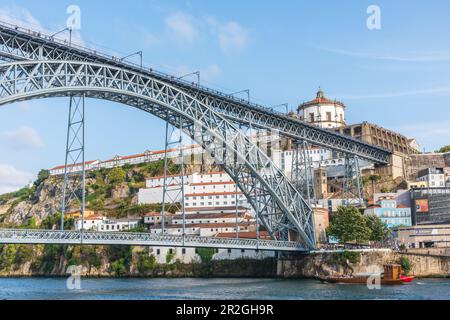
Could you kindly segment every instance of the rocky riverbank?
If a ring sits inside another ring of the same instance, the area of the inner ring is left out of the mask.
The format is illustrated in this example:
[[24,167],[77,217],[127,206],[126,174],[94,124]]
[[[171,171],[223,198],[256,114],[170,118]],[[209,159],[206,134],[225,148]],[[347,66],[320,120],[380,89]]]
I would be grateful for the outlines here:
[[278,260],[277,276],[285,278],[312,278],[320,276],[339,275],[348,275],[360,273],[374,272],[374,268],[381,268],[385,264],[396,263],[400,264],[404,263],[408,263],[410,268],[409,274],[418,277],[450,277],[450,257],[423,254],[405,253],[388,250],[363,252],[320,253],[316,253],[308,255],[285,256]]
[[224,260],[211,260],[205,257],[198,263],[183,264],[179,261],[168,258],[168,263],[163,264],[157,263],[154,257],[149,256],[146,248],[142,247],[120,246],[85,246],[39,245],[34,246],[28,245],[0,245],[0,277],[67,276],[67,268],[72,265],[81,266],[81,275],[85,277],[276,277],[277,263],[275,259],[254,260],[250,259]]

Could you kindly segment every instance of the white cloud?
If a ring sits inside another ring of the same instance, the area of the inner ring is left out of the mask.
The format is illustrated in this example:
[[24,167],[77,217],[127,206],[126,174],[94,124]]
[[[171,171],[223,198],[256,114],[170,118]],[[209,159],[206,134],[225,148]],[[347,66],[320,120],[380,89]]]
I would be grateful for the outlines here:
[[[40,32],[46,35],[51,35],[60,30],[64,29],[67,26],[57,26],[56,30],[52,30],[45,27],[43,25],[28,9],[15,5],[0,7],[0,21],[5,22],[12,25]],[[86,46],[86,44],[82,38],[79,30],[74,30],[72,33],[72,43],[81,46]],[[61,39],[69,38],[67,31],[66,34],[62,33],[56,36],[56,38]]]
[[347,100],[369,99],[386,98],[391,98],[411,96],[424,95],[444,93],[450,93],[450,86],[444,86],[440,87],[437,87],[425,89],[412,90],[408,91],[402,91],[382,93],[373,94],[359,95],[339,95],[340,99]]
[[31,173],[23,171],[17,169],[13,166],[8,164],[0,164],[0,194],[2,194],[10,192],[15,191],[25,186],[30,182],[31,182],[34,177]]
[[428,122],[410,123],[406,125],[402,125],[394,127],[393,128],[395,131],[403,133],[407,136],[416,138],[422,146],[427,146],[427,152],[430,152],[436,150],[445,145],[448,145],[450,140],[450,121],[440,121],[436,122]]
[[143,42],[146,47],[153,47],[160,44],[161,41],[160,40],[158,37],[150,33],[146,32],[143,36]]
[[39,20],[34,17],[29,10],[18,6],[14,5],[12,6],[0,7],[0,20],[7,23],[21,27],[26,28],[30,28],[36,31],[40,31],[44,33],[51,33],[47,29],[43,27]]
[[223,23],[212,17],[207,18],[207,22],[211,29],[213,33],[217,35],[219,44],[222,50],[228,52],[235,50],[242,50],[247,45],[248,41],[248,31],[245,29],[238,23],[234,21],[225,22]]
[[319,47],[315,47],[318,49],[341,55],[353,57],[364,58],[379,60],[383,60],[403,62],[446,62],[450,61],[450,53],[446,52],[431,52],[423,54],[418,54],[406,56],[398,55],[391,55],[367,53],[355,51],[338,49],[333,48]]
[[[200,70],[200,82],[204,81],[208,82],[216,80],[219,76],[220,76],[221,72],[220,66],[216,64],[213,64],[206,67],[198,69],[199,72]],[[197,71],[190,67],[186,65],[181,65],[176,68],[176,74],[180,76],[187,75]],[[197,80],[194,75],[190,75],[190,77],[187,77],[183,79],[189,81],[194,81],[192,82],[197,81]]]
[[31,127],[25,126],[21,126],[16,129],[11,131],[7,131],[0,133],[0,142],[4,143],[10,148],[14,150],[25,150],[41,148],[45,146],[45,145],[41,138],[35,129]]
[[171,14],[167,17],[165,21],[166,25],[171,33],[176,37],[176,39],[182,42],[192,42],[199,37],[199,32],[192,17],[182,12],[176,12]]

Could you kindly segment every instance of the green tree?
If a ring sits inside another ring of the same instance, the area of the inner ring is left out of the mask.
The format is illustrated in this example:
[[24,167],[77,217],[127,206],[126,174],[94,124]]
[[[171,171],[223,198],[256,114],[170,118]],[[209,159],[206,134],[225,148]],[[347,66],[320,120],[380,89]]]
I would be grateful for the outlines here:
[[34,183],[35,186],[38,186],[47,179],[48,179],[50,175],[49,170],[41,169],[38,174],[37,179]]
[[123,183],[125,181],[126,173],[123,169],[119,167],[115,167],[110,171],[108,175],[109,183],[114,185],[117,184]]
[[124,276],[127,272],[127,268],[125,259],[122,258],[111,263],[111,270],[115,275],[120,277]]
[[166,258],[166,262],[167,264],[171,263],[175,256],[175,252],[173,251],[169,251],[171,250],[167,251]]
[[442,153],[450,152],[450,145],[448,145],[443,147],[437,152]]
[[378,175],[370,175],[368,178],[369,182],[370,181],[372,185],[372,193],[374,199],[375,189],[375,185],[380,179],[381,181],[381,177]]
[[330,223],[330,225],[327,229],[327,233],[329,236],[333,236],[339,239],[340,242],[347,242],[356,241],[357,243],[361,243],[369,240],[371,235],[371,229],[367,226],[366,219],[355,207],[345,207],[341,206],[336,213]]
[[366,223],[366,224],[371,231],[369,240],[374,241],[381,241],[385,240],[389,233],[389,230],[387,226],[378,216],[372,215],[367,215],[369,216],[364,216]]
[[141,274],[145,274],[150,272],[156,267],[157,263],[155,256],[146,254],[141,254],[139,257],[138,264],[137,266],[139,271]]
[[411,272],[413,265],[409,258],[405,257],[401,257],[400,260],[400,264],[405,274],[409,274]]
[[216,252],[217,251],[213,248],[198,248],[197,251],[197,253],[200,257],[202,262],[210,262]]

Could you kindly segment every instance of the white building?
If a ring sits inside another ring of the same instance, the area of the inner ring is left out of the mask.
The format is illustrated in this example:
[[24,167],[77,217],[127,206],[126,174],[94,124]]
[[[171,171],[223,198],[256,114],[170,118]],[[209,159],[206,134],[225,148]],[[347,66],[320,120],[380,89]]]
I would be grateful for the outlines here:
[[445,174],[443,168],[428,168],[418,172],[418,176],[417,180],[422,182],[426,182],[428,186],[428,187],[432,188],[437,187],[445,187],[446,183],[446,179]]
[[[223,172],[213,172],[204,174],[196,173],[184,177],[185,209],[199,207],[209,208],[223,206],[236,206],[236,197],[237,199],[237,205],[248,207],[247,201],[240,190],[236,191],[236,185],[227,173]],[[151,204],[162,203],[164,177],[160,176],[146,180],[146,189],[139,189],[138,200],[140,204]],[[171,199],[175,201],[181,202],[181,193],[179,192],[181,181],[180,176],[170,176],[167,180],[168,192],[171,192]]]
[[315,99],[302,104],[298,107],[298,111],[299,119],[311,124],[318,126],[322,128],[326,128],[331,129],[343,126],[346,124],[345,117],[345,105],[341,102],[334,100],[334,101],[329,99],[324,96],[324,92],[319,88]]
[[[138,227],[142,219],[109,219],[103,216],[95,215],[84,219],[84,230],[98,231],[102,232],[121,231],[129,230],[134,229]],[[75,230],[80,231],[82,228],[82,219],[75,219]]]
[[[172,263],[178,260],[183,263],[200,262],[201,258],[197,253],[197,249],[193,248],[180,248],[158,247],[153,247],[149,249],[149,254],[155,256],[157,263],[166,263],[168,254],[173,255]],[[259,259],[272,258],[276,256],[275,251],[269,251],[238,249],[216,249],[215,253],[211,259],[216,260],[250,259]],[[256,233],[251,231],[246,231],[244,232],[239,232],[238,237],[242,239],[256,239]],[[216,237],[223,238],[236,238],[236,232],[220,233],[216,235]],[[260,239],[270,239],[270,236],[265,232],[261,232]]]

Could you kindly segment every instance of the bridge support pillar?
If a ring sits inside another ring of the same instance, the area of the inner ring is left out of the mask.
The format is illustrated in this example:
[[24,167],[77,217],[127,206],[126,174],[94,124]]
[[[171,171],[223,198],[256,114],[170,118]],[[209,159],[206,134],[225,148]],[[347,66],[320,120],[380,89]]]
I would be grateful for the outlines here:
[[[183,121],[181,117],[179,120],[179,127],[174,126],[166,122],[165,141],[164,166],[163,197],[162,195],[161,227],[161,233],[165,234],[165,218],[166,212],[169,212],[174,209],[177,211],[180,209],[183,216],[183,240],[185,236],[185,206],[184,197],[185,171],[184,164],[183,141]],[[179,154],[179,169],[169,164],[169,154],[171,147],[177,146]],[[180,203],[181,208],[177,208],[177,203]]]
[[309,205],[315,203],[314,172],[312,165],[311,158],[308,153],[309,145],[306,141],[297,141],[294,143],[293,150],[292,163],[291,180],[294,185],[306,201],[307,199]]
[[346,155],[345,158],[344,174],[343,189],[343,197],[346,206],[354,205],[359,206],[363,206],[363,187],[360,168],[359,164],[359,160],[357,156],[350,155]]
[[64,175],[64,182],[62,194],[61,209],[61,224],[60,229],[64,231],[65,213],[69,210],[80,210],[81,216],[81,232],[83,232],[84,226],[85,198],[85,94],[78,96],[70,95],[69,112],[67,130]]

